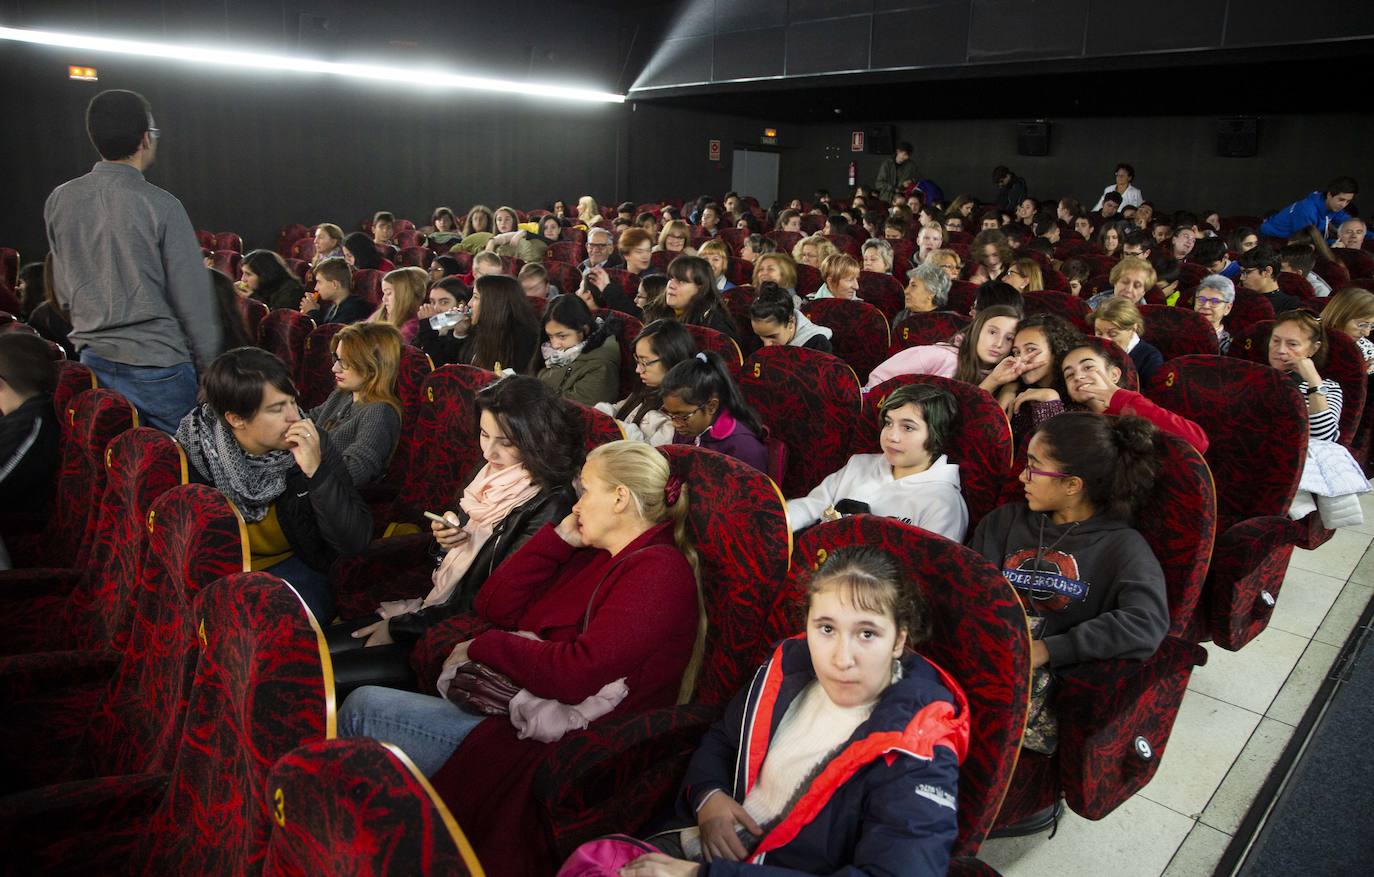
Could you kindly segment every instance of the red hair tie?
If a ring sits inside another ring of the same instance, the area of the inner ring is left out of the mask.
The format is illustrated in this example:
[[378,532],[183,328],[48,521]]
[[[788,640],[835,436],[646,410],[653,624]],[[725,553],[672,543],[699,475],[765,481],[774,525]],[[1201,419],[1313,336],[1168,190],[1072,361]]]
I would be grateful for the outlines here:
[[681,479],[676,475],[670,475],[665,485],[664,492],[665,503],[670,507],[675,506],[680,499],[683,483]]

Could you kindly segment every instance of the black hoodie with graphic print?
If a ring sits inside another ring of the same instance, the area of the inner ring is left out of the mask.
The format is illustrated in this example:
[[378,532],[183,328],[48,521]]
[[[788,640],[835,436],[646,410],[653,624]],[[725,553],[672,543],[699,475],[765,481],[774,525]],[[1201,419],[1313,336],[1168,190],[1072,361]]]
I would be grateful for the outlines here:
[[1034,592],[1036,596],[1058,596],[1065,605],[1062,610],[1042,609],[1045,620],[1041,635],[1048,650],[1050,667],[1059,667],[1095,659],[1142,659],[1154,654],[1170,625],[1163,571],[1145,539],[1128,524],[1099,514],[1080,522],[1058,525],[1022,502],[1001,506],[979,523],[969,546],[1000,567],[1010,582],[1024,594]]

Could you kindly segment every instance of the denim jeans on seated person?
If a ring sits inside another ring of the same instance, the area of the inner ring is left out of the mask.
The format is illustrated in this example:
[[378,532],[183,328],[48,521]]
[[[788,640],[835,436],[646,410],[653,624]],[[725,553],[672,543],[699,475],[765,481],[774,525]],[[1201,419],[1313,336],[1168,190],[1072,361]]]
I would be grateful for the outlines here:
[[83,349],[80,354],[80,361],[94,373],[100,386],[121,393],[138,411],[141,425],[155,428],[174,434],[183,417],[197,405],[198,382],[194,366],[190,362],[168,367],[145,367],[112,362]]
[[367,737],[396,745],[406,753],[425,776],[430,777],[437,773],[472,729],[487,717],[466,712],[445,698],[375,686],[365,686],[356,690],[345,699],[338,713],[337,725],[339,737]]
[[328,629],[334,619],[335,611],[335,600],[327,575],[309,566],[297,555],[293,555],[263,570],[285,580],[294,588],[311,612],[322,629]]

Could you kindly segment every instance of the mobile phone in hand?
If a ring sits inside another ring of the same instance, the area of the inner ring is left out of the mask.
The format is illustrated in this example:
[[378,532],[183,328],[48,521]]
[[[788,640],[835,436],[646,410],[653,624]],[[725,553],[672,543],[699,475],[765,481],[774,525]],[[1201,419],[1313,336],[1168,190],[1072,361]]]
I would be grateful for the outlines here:
[[451,529],[461,529],[459,525],[440,515],[424,510],[423,515],[427,518],[444,526]]

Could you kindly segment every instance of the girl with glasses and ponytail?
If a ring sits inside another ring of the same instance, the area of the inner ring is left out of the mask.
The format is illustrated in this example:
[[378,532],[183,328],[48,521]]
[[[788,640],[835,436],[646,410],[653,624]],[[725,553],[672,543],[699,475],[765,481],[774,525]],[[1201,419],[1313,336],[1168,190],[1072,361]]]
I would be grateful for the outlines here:
[[675,443],[690,443],[734,457],[764,472],[768,472],[768,455],[763,438],[766,431],[758,415],[747,402],[719,356],[713,352],[702,352],[672,368],[660,383],[661,411],[671,422],[676,434]]
[[1090,660],[1143,659],[1153,654],[1169,629],[1164,573],[1143,536],[1131,526],[1133,518],[1151,494],[1157,470],[1156,428],[1141,417],[1107,418],[1088,412],[1067,412],[1041,422],[1032,435],[1021,475],[1025,501],[1004,505],[982,519],[969,545],[1000,568],[1019,594],[1030,618],[1032,633],[1032,711],[1023,745],[1042,753],[1052,752],[1058,739],[1049,688],[1052,670]]

